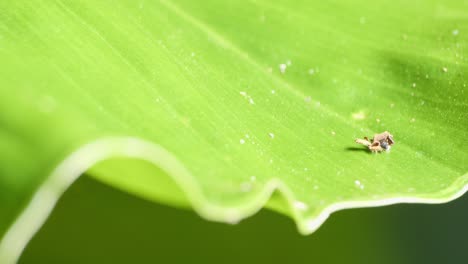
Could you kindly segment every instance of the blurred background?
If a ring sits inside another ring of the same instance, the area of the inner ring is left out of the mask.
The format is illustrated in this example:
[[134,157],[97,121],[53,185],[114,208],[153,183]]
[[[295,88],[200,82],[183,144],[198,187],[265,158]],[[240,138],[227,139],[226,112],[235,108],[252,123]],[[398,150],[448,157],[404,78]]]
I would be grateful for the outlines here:
[[316,233],[304,237],[298,233],[292,219],[268,210],[264,210],[236,225],[209,222],[202,219],[192,211],[173,208],[146,201],[107,186],[85,175],[79,179],[65,194],[46,223],[25,250],[19,263],[246,263],[468,263],[468,194],[450,203],[438,205],[404,204],[375,208],[345,210],[333,214]]

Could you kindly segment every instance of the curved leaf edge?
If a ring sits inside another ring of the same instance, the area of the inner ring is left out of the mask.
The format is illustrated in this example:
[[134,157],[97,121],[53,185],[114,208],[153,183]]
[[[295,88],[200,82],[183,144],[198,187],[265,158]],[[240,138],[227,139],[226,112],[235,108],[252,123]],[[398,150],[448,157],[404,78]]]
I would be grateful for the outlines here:
[[246,202],[230,207],[217,205],[206,198],[194,177],[177,158],[162,147],[146,140],[130,137],[110,137],[96,140],[85,145],[78,149],[61,162],[42,184],[10,227],[0,242],[0,263],[16,263],[27,244],[45,222],[63,193],[72,185],[75,180],[96,164],[111,158],[120,157],[140,159],[151,163],[166,172],[175,182],[185,194],[192,208],[202,217],[208,220],[234,224],[254,214],[263,208],[268,202],[273,193],[278,192],[285,200],[289,208],[290,215],[296,223],[299,232],[304,235],[311,234],[320,227],[331,214],[337,211],[347,209],[382,206],[400,203],[420,203],[433,204],[449,202],[458,198],[468,191],[468,172],[461,176],[446,188],[436,193],[420,194],[416,196],[397,196],[371,200],[344,201],[330,204],[314,217],[304,217],[293,204],[296,200],[293,193],[288,186],[278,179],[270,179],[261,190],[255,194]]

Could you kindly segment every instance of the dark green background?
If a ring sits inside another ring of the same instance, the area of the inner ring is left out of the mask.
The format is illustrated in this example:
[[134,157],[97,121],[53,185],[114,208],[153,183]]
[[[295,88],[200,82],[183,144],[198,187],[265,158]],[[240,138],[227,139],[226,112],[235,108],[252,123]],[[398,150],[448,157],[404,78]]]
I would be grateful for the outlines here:
[[303,236],[298,234],[292,221],[287,217],[265,210],[237,225],[230,225],[205,221],[191,211],[176,209],[145,201],[106,186],[88,177],[81,177],[66,193],[45,225],[30,243],[19,263],[468,263],[468,195],[450,203],[439,205],[397,205],[385,207],[347,210],[336,213],[313,235]]

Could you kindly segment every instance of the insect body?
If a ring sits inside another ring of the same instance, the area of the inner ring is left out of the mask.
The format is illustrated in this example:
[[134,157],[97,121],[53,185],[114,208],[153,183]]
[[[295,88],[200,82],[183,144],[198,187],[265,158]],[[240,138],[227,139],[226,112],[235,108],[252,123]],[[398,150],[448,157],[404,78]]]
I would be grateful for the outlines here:
[[384,132],[379,134],[375,134],[373,139],[369,140],[366,136],[364,139],[356,139],[355,141],[356,143],[364,145],[368,147],[370,151],[375,152],[390,151],[391,146],[394,144],[393,136],[388,132],[386,131]]

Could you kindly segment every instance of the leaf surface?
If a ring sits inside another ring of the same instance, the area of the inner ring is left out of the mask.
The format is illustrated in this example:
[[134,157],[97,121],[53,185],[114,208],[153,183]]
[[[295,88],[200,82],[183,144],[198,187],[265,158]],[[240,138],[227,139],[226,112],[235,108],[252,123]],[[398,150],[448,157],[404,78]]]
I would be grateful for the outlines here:
[[[202,1],[124,1],[5,1],[0,4],[0,188],[0,259],[14,261],[30,238],[43,222],[59,197],[74,180],[85,171],[100,180],[148,199],[183,207],[191,206],[205,218],[234,223],[254,213],[264,205],[294,217],[301,233],[312,233],[334,211],[346,208],[383,205],[399,202],[443,202],[456,198],[466,191],[468,182],[466,144],[468,121],[467,79],[468,75],[468,4],[461,1],[381,1],[375,4],[364,1]],[[354,143],[355,138],[369,137],[384,131],[392,132],[396,142],[390,153],[371,154],[366,148]]]

